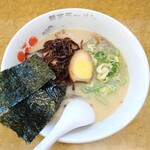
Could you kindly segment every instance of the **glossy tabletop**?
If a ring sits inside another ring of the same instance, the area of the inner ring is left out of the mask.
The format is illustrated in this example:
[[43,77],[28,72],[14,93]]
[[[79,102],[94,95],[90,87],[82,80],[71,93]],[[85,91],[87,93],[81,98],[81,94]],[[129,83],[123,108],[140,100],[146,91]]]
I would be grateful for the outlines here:
[[[34,0],[1,0],[0,3],[0,62],[1,62],[3,55],[8,44],[11,39],[14,35],[22,26],[35,17],[49,11],[62,8],[86,8],[95,10],[109,15],[121,22],[129,28],[136,36],[142,45],[150,63],[150,0]],[[81,144],[66,144],[57,142],[50,150],[150,150],[150,95],[149,93],[147,99],[142,109],[135,119],[125,128],[119,132],[103,140],[91,143]],[[26,145],[24,141],[17,137],[16,133],[0,124],[0,150],[32,150],[34,146],[38,144],[42,140],[42,136],[37,136],[33,142],[30,145]]]

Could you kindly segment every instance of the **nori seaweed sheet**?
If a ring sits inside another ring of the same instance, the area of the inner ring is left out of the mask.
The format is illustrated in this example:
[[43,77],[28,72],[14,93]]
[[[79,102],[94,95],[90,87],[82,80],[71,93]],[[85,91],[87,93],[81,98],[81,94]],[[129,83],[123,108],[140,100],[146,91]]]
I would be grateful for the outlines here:
[[0,72],[0,113],[4,112],[7,108],[9,108],[13,106],[19,102],[26,98],[32,94],[40,88],[47,82],[51,79],[54,79],[55,77],[54,73],[51,70],[43,61],[39,56],[35,55],[34,55],[31,57],[26,61],[20,64],[9,69],[3,70],[5,71]]
[[57,110],[62,101],[65,94],[61,89],[52,83],[50,82],[48,82],[44,87],[36,92],[28,98],[22,101],[16,105],[10,108],[9,111],[1,116],[0,117],[0,122],[4,125],[15,131],[18,135],[18,136],[23,138],[27,143],[29,143],[34,139],[50,120],[51,118]]

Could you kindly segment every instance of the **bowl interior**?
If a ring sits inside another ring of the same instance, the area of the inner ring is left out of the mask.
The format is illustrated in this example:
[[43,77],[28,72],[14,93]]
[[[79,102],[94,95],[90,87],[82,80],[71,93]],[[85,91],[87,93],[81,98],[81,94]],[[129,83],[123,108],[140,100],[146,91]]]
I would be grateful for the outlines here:
[[[28,23],[22,28],[18,31],[9,44],[4,55],[2,63],[2,70],[6,69],[19,63],[17,59],[17,54],[23,44],[28,41],[31,36],[35,36],[39,39],[45,35],[54,31],[64,28],[81,28],[90,30],[98,33],[104,37],[112,43],[121,51],[124,58],[127,64],[129,73],[129,80],[130,80],[128,89],[124,102],[112,115],[101,122],[87,127],[81,128],[67,134],[60,139],[60,141],[70,143],[78,143],[89,142],[101,139],[113,134],[121,129],[127,125],[137,114],[141,108],[146,98],[149,86],[149,69],[147,60],[146,56],[142,47],[138,41],[132,33],[123,25],[114,19],[106,15],[91,10],[81,9],[61,9],[63,10],[58,10],[47,13],[34,19]],[[53,126],[50,124],[42,130],[41,134],[45,136],[49,132]]]

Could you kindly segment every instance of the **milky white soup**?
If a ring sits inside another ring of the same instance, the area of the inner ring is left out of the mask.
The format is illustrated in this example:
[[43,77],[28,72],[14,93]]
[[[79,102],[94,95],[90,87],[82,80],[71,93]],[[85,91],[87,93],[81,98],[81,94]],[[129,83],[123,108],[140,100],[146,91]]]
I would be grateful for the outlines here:
[[[75,91],[74,89],[73,91],[71,86],[67,88],[66,95],[66,99],[62,102],[60,107],[54,116],[52,120],[52,122],[56,122],[59,118],[68,102],[69,102],[71,97],[73,97],[77,95],[81,97],[92,106],[95,112],[97,122],[102,120],[106,118],[112,114],[123,102],[128,86],[128,73],[127,66],[119,50],[110,43],[110,42],[103,38],[99,35],[90,31],[81,29],[63,29],[62,31],[56,32],[51,33],[44,37],[32,48],[32,52],[33,52],[42,48],[43,48],[43,45],[46,41],[55,39],[58,37],[60,38],[69,37],[74,41],[80,45],[82,40],[83,40],[83,49],[87,50],[89,52],[93,59],[94,67],[94,74],[92,79],[90,83],[75,83]],[[95,43],[95,38],[98,42],[99,43]]]

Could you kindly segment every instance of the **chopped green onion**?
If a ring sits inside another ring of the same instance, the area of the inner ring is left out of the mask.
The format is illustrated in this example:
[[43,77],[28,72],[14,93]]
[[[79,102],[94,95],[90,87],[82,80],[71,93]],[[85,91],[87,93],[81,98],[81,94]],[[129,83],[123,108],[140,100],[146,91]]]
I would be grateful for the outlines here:
[[108,77],[112,77],[113,76],[118,72],[119,68],[119,64],[120,63],[116,62],[112,64],[112,67],[109,73],[108,72]]
[[85,93],[98,92],[99,92],[100,87],[91,87],[93,88],[89,87],[85,87],[87,88],[82,88],[82,91]]
[[112,54],[109,54],[107,59],[108,59],[110,63],[117,62],[119,62],[119,58],[116,56]]
[[98,59],[102,59],[106,58],[106,52],[103,50],[99,51],[97,51],[94,55],[94,57]]
[[93,58],[94,67],[95,66],[97,66],[97,62],[98,62],[96,58]]
[[117,49],[116,49],[114,54],[117,56],[121,55],[120,54],[120,51]]
[[85,50],[92,51],[96,49],[97,40],[93,39],[91,39],[83,45],[83,47]]
[[107,83],[108,82],[110,78],[108,77],[104,77],[106,78],[102,80],[102,82]]

